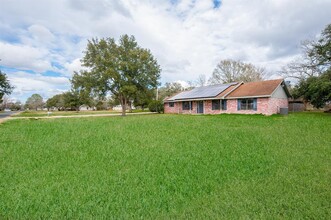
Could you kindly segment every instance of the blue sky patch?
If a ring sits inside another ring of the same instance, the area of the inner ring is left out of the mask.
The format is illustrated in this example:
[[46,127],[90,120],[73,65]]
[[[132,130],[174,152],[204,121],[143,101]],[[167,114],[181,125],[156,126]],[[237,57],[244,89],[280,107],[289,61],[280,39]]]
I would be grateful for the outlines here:
[[5,66],[1,66],[0,64],[0,69],[2,72],[7,74],[8,75],[9,75],[16,72],[20,71],[32,74],[36,73],[32,70],[28,70],[24,69],[14,68]]
[[20,43],[20,39],[19,37],[5,32],[6,33],[1,33],[0,37],[0,41],[1,40],[5,42],[8,42],[16,44],[16,43]]
[[76,44],[80,42],[80,41],[84,38],[76,35],[72,36],[70,38],[72,42]]
[[221,5],[221,0],[213,0],[214,7],[215,9],[220,7]]
[[178,3],[178,0],[170,0],[171,4],[175,5],[176,4]]
[[44,76],[48,76],[57,77],[61,76],[61,74],[57,72],[53,71],[47,71],[42,74]]
[[58,69],[64,69],[64,67],[60,64],[56,62],[51,62],[51,64],[52,66],[57,68]]

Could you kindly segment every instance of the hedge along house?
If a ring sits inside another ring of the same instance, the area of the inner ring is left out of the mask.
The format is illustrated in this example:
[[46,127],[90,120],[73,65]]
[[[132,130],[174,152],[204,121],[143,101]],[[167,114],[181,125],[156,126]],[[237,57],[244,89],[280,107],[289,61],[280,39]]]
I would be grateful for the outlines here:
[[288,108],[288,99],[290,95],[283,79],[278,79],[276,80],[272,80],[244,83],[233,83],[200,87],[195,88],[189,91],[185,91],[164,100],[164,109],[165,113],[190,114],[214,114],[229,113],[252,114],[259,114],[270,115],[279,113],[280,108]]

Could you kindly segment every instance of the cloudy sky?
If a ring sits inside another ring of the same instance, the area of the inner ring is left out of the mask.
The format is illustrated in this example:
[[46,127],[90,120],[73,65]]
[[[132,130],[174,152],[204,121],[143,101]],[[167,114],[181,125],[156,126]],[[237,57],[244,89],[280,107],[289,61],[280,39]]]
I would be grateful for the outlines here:
[[265,67],[269,73],[269,78],[277,78],[277,71],[288,62],[297,57],[300,53],[299,45],[302,40],[315,38],[327,24],[331,22],[331,0],[199,0],[53,0],[0,0],[1,5],[0,22],[0,69],[8,75],[11,82],[16,88],[11,98],[23,101],[33,93],[40,93],[45,99],[70,88],[70,79],[74,71],[80,70],[80,59],[86,46],[87,40],[93,37],[111,37],[117,39],[123,34],[134,35],[140,46],[150,49],[162,67],[161,83],[176,81],[194,81],[201,74],[205,74],[208,78],[219,60],[229,58],[252,63],[256,65]]

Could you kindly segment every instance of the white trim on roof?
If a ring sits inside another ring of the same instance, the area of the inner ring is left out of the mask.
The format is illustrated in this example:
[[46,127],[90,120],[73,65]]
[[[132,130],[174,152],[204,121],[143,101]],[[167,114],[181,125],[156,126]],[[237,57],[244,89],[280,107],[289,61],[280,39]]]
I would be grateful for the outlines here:
[[254,98],[267,98],[272,96],[270,95],[259,95],[255,96],[245,96],[233,97],[225,98],[228,99],[239,99]]

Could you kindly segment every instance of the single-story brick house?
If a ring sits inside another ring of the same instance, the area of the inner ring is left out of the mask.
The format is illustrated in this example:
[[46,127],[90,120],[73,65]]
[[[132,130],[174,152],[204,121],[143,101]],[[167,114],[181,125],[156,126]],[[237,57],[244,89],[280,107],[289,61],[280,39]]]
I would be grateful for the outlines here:
[[189,114],[215,114],[228,113],[251,114],[259,114],[270,115],[279,113],[280,108],[288,108],[288,99],[290,95],[283,79],[275,79],[277,80],[272,80],[244,83],[233,83],[200,87],[195,88],[189,91],[185,91],[168,98],[164,99],[164,113]]

